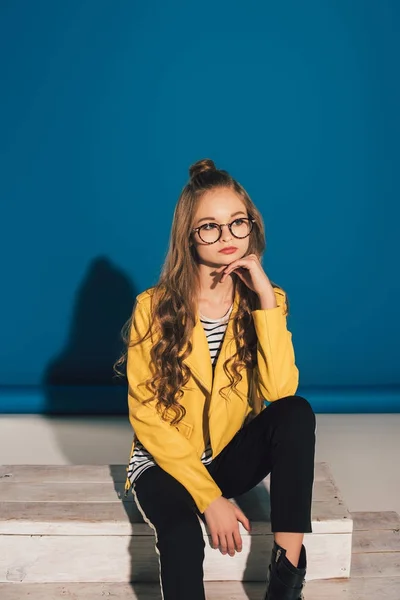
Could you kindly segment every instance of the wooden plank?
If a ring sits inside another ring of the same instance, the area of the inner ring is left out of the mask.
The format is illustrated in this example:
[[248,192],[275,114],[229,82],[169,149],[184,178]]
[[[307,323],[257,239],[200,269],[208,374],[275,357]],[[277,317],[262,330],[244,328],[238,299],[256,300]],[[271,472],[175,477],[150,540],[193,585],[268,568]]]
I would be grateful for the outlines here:
[[[49,582],[97,582],[112,581],[116,582],[139,581],[158,581],[158,556],[155,550],[155,538],[148,536],[44,536],[4,535],[0,538],[0,582],[44,583]],[[254,536],[242,536],[244,550],[233,557],[221,554],[218,550],[212,548],[206,536],[204,572],[205,580],[264,581],[273,541],[273,534]],[[309,559],[308,580],[335,577],[348,577],[350,572],[351,544],[351,534],[323,535],[306,534],[304,541]]]
[[[0,516],[0,534],[75,535],[132,535],[153,535],[153,531],[144,521],[134,502],[2,502]],[[341,505],[328,502],[312,502],[312,526],[314,534],[327,533],[348,533],[352,531],[352,521],[346,509]],[[257,512],[251,507],[244,512],[249,514],[252,529],[251,535],[265,534],[271,532],[271,525],[269,519],[264,521],[257,521]],[[245,529],[240,525],[243,535],[248,535]]]
[[119,503],[111,502],[85,503],[66,502],[62,503],[54,502],[17,502],[1,503],[0,520],[0,534],[7,535],[124,535],[142,535],[153,536],[154,532],[143,519],[141,514],[133,502]]
[[[353,531],[352,516],[342,502],[334,498],[329,501],[323,501],[313,500],[311,510],[312,529],[313,533],[348,533]],[[254,488],[249,494],[247,497],[243,496],[233,502],[237,504],[250,520],[253,534],[263,534],[270,531],[271,526],[269,518],[269,499],[264,503],[259,499],[255,493],[251,496],[250,493],[255,491]]]
[[[237,498],[238,501],[242,499],[245,505],[250,503],[255,506],[264,507],[269,507],[270,489],[270,478],[269,476],[257,485],[249,492]],[[341,501],[340,495],[334,483],[328,480],[323,480],[314,482],[313,491],[313,501],[329,501],[334,500]]]
[[4,465],[0,466],[0,484],[5,481],[11,481],[17,483],[43,483],[47,482],[56,483],[72,482],[79,483],[104,483],[112,481],[124,483],[126,478],[126,465],[25,465]]
[[355,531],[353,534],[353,545],[352,549],[353,553],[382,552],[400,552],[400,531],[395,529],[396,530],[384,530],[362,531]]
[[339,501],[337,503],[333,501],[326,502],[312,501],[312,527],[314,533],[341,533],[353,531],[353,524],[352,515],[343,503]]
[[368,600],[372,599],[387,600],[398,600],[400,597],[400,577],[393,577],[391,578],[357,578],[340,581],[311,581],[306,583],[304,593],[306,600]]
[[326,479],[333,480],[333,475],[329,463],[320,461],[322,462],[316,462],[314,466],[314,477],[315,481],[324,480]]
[[[48,584],[0,584],[0,597],[6,600],[61,600],[67,598],[75,600],[96,600],[103,598],[111,597],[115,600],[161,600],[160,584],[90,583],[68,583],[62,584],[50,583]],[[398,600],[400,596],[400,577],[391,577],[384,580],[378,578],[364,579],[325,581],[313,581],[306,584],[305,591],[306,600],[369,600],[374,597],[380,600]],[[206,596],[208,600],[260,600],[265,592],[265,583],[214,582],[205,582]]]
[[[95,502],[119,502],[124,493],[124,485],[120,481],[114,484],[111,480],[103,483],[73,482],[41,482],[21,483],[2,480],[0,487],[0,501],[5,502]],[[250,503],[264,509],[264,514],[268,515],[269,505],[269,489],[264,485],[257,485],[245,495],[241,496],[242,502]],[[313,501],[327,501],[336,500],[338,495],[333,484],[328,481],[320,481],[315,483],[313,490]],[[133,497],[130,492],[125,500],[132,501]]]
[[[11,481],[17,483],[46,483],[44,482],[59,483],[71,482],[80,483],[103,483],[111,481],[115,482],[124,483],[126,478],[126,465],[0,465],[0,483],[7,481]],[[315,464],[315,469],[314,473],[315,481],[333,480],[332,474],[327,463],[322,462]]]
[[89,525],[93,524],[100,532],[102,523],[130,523],[135,524],[144,522],[142,516],[134,502],[2,502],[0,516],[0,533],[21,533],[12,527],[18,527],[18,523],[30,523],[36,530],[38,534],[44,534],[48,531],[40,529],[41,525],[56,523],[62,524],[65,528],[63,535],[68,535],[68,524],[73,529],[76,523]]
[[[66,583],[60,584],[56,583],[36,584],[4,584],[0,583],[0,599],[9,600],[96,600],[109,598],[113,600],[161,600],[160,584],[133,584],[133,585],[121,583]],[[234,600],[239,600],[239,596],[233,596]],[[243,600],[248,598],[242,595]]]
[[351,569],[351,578],[358,577],[385,577],[400,576],[400,552],[371,552],[367,553],[352,554]]
[[[23,483],[4,482],[0,484],[0,500],[4,502],[104,502],[119,502],[124,493],[124,487],[122,483],[116,483],[116,490],[111,482],[97,483],[78,483],[74,482],[58,483],[47,482]],[[126,500],[132,503],[133,499],[132,494],[129,494]]]
[[352,511],[353,524],[354,530],[360,530],[358,531],[366,530],[368,531],[372,530],[393,529],[400,529],[400,516],[394,511],[360,511],[356,512]]

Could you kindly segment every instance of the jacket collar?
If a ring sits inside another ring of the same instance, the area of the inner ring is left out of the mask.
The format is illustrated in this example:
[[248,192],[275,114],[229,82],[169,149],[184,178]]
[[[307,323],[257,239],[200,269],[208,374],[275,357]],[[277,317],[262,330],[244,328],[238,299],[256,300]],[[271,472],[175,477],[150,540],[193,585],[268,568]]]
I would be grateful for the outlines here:
[[[207,392],[211,393],[213,381],[212,365],[206,335],[200,320],[199,312],[197,312],[196,321],[192,334],[191,340],[192,344],[192,352],[183,362],[190,368],[193,375],[204,388]],[[215,367],[214,379],[218,376],[219,372],[223,369],[223,365],[228,358],[232,353],[231,343],[234,341],[233,321],[239,305],[239,293],[236,287],[234,298],[233,306],[218,358]]]

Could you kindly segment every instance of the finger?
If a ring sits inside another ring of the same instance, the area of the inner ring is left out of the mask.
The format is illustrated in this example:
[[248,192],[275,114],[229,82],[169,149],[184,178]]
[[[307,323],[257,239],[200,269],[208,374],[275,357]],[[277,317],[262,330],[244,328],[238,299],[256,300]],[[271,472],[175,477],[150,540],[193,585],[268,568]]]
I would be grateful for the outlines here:
[[226,267],[226,265],[224,265],[220,266],[221,267],[215,269],[215,272],[219,273],[223,271]]
[[228,269],[224,272],[221,278],[221,282],[232,272],[236,270],[239,266],[240,265],[233,266],[232,268],[231,264]]
[[233,536],[235,546],[237,551],[240,552],[242,551],[242,539],[238,529],[234,531]]
[[249,520],[239,508],[235,507],[235,512],[237,520],[242,523],[246,530],[250,532],[250,528],[251,529]]
[[212,545],[213,549],[217,549],[219,545],[219,539],[217,534],[215,533],[211,533]]
[[243,274],[238,271],[235,271],[235,272],[239,278],[239,279],[245,283],[246,283],[246,281],[243,275]]
[[223,272],[222,279],[226,276],[231,272],[239,268],[240,267],[245,269],[250,270],[250,266],[246,261],[239,259],[229,265],[224,273]]
[[225,264],[221,270],[222,274],[222,278],[229,274],[230,271],[235,267],[236,261],[231,262],[227,267]]
[[219,547],[220,551],[222,554],[226,554],[228,546],[225,534],[219,534]]
[[235,542],[234,535],[232,534],[228,534],[230,535],[227,535],[228,552],[230,556],[234,556],[235,554]]

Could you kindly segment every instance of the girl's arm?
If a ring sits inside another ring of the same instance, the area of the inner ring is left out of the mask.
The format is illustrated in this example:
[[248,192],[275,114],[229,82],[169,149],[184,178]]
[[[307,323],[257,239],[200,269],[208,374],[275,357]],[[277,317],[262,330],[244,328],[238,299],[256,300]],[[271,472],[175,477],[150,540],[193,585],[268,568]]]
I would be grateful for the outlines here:
[[287,314],[286,293],[281,289],[274,288],[277,304],[276,308],[252,310],[253,319],[257,336],[257,370],[256,374],[257,390],[261,397],[271,402],[296,393],[299,381],[299,371],[295,363],[295,357],[291,333],[287,328]]
[[[157,464],[181,483],[190,492],[201,514],[213,500],[223,494],[201,461],[193,445],[175,427],[164,421],[156,410],[154,400],[143,404],[152,395],[143,383],[151,376],[150,365],[150,350],[152,345],[151,336],[140,343],[128,348],[127,369],[129,417],[132,426],[137,436],[145,447],[152,455]],[[148,329],[150,322],[150,317],[143,302],[137,301],[131,331],[131,342],[141,338]]]

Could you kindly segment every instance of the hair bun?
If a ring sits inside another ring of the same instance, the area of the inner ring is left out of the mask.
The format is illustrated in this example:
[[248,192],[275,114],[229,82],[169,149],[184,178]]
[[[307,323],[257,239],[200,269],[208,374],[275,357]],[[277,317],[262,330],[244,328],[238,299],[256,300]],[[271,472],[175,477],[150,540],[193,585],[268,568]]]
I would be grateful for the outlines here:
[[199,174],[203,173],[207,171],[215,171],[217,170],[214,162],[210,159],[206,158],[196,162],[190,166],[189,170],[190,178],[192,179],[199,175]]

